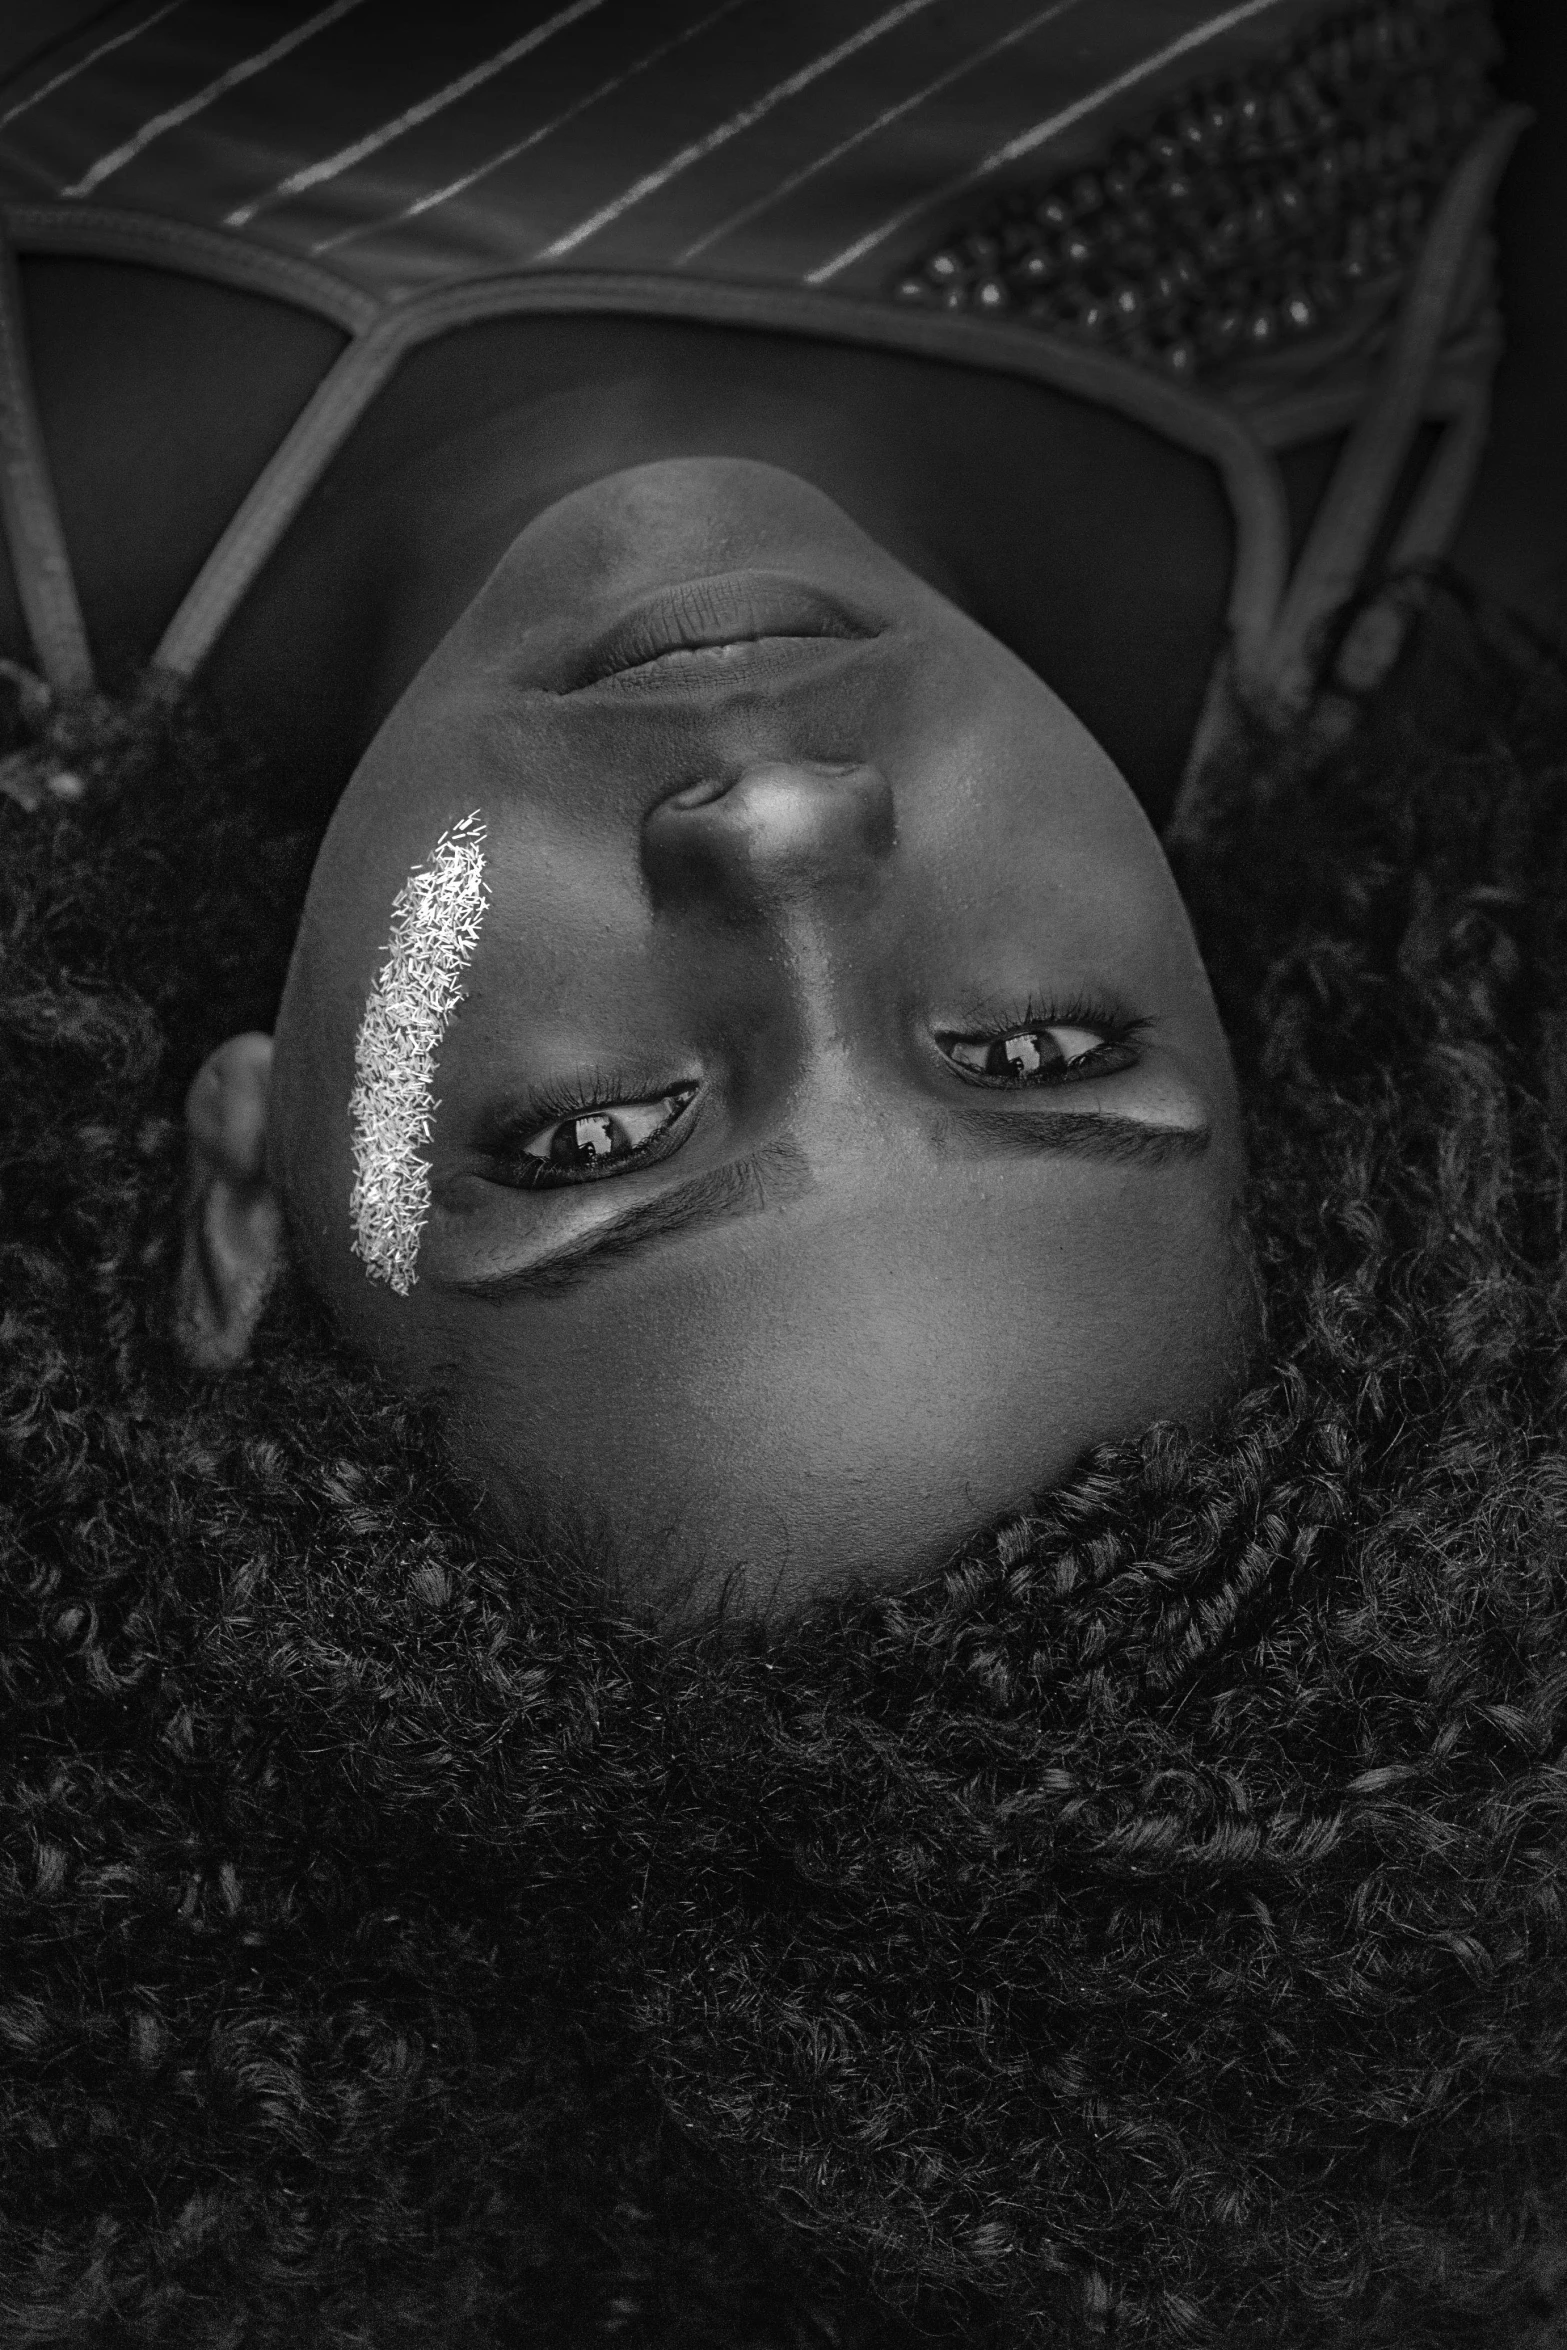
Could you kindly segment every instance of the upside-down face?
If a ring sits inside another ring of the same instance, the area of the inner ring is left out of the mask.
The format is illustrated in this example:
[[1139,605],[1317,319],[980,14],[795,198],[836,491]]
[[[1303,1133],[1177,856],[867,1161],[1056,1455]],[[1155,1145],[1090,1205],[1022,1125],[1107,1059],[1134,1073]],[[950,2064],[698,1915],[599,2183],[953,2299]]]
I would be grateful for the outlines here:
[[655,1604],[705,1603],[732,1572],[749,1607],[786,1608],[823,1585],[932,1567],[973,1527],[1066,1473],[1085,1445],[1164,1416],[1200,1416],[1240,1373],[1251,1330],[1251,1291],[1234,1242],[1242,1156],[1232,1072],[1210,993],[1169,869],[1130,789],[1052,691],[972,620],[888,556],[815,489],[771,467],[715,459],[647,465],[581,489],[532,521],[393,710],[352,780],[319,856],[278,1028],[268,1157],[300,1258],[352,1341],[440,1404],[458,1465],[514,1523],[564,1512],[604,1527]]

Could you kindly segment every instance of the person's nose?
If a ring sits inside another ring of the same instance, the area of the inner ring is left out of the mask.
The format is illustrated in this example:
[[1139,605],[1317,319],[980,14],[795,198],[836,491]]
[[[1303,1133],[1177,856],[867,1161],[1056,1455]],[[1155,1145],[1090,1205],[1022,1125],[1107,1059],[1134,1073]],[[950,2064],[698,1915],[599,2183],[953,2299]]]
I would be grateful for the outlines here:
[[695,787],[661,802],[646,820],[642,848],[643,867],[656,905],[744,920],[828,896],[862,900],[878,892],[895,844],[895,806],[889,782],[876,768],[789,761],[752,765],[720,783]]

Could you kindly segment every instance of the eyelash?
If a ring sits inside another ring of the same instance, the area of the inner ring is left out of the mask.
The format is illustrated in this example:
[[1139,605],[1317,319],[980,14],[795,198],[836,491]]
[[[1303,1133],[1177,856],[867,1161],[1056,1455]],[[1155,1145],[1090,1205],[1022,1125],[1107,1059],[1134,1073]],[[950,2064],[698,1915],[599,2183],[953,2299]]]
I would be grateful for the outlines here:
[[679,1105],[665,1124],[639,1148],[615,1160],[608,1172],[621,1173],[660,1157],[672,1131],[685,1114],[698,1088],[688,1080],[671,1086],[652,1080],[645,1089],[628,1091],[624,1081],[613,1083],[596,1071],[583,1070],[571,1079],[531,1092],[525,1110],[509,1120],[491,1144],[491,1155],[506,1167],[504,1180],[523,1190],[561,1188],[607,1179],[604,1175],[573,1172],[527,1155],[522,1146],[542,1131],[571,1119],[628,1109],[650,1101],[680,1096]]
[[[698,1090],[691,1084],[661,1087],[656,1081],[635,1094],[594,1071],[584,1071],[571,1080],[533,1092],[522,1115],[507,1122],[504,1133],[495,1138],[492,1155],[506,1164],[506,1180],[523,1189],[561,1188],[606,1179],[605,1175],[572,1172],[526,1154],[521,1146],[544,1130],[573,1118],[615,1112],[667,1097],[684,1096],[670,1118],[645,1144],[614,1161],[606,1173],[628,1171],[660,1157]],[[943,1031],[937,1043],[993,1043],[1031,1028],[1078,1027],[1100,1034],[1103,1045],[1053,1076],[1008,1078],[985,1076],[950,1063],[965,1082],[1008,1091],[1072,1082],[1075,1074],[1115,1073],[1136,1058],[1128,1051],[1153,1024],[1147,1019],[1113,1011],[1097,999],[1082,996],[1042,1004],[1032,997],[1020,1008],[999,1019],[991,1006],[962,1028]],[[1100,1054],[1124,1054],[1104,1073]]]
[[969,1024],[941,1031],[937,1043],[995,1043],[1028,1029],[1078,1027],[1098,1033],[1104,1041],[1098,1049],[1054,1076],[1010,1079],[984,1076],[965,1070],[958,1072],[966,1081],[1014,1091],[1075,1081],[1076,1074],[1093,1075],[1103,1070],[1100,1054],[1122,1054],[1108,1074],[1132,1065],[1137,1055],[1132,1049],[1154,1026],[1152,1019],[1112,1009],[1101,999],[1082,995],[1042,1002],[1032,996],[999,1019],[994,1004],[979,1007]]
[[542,1128],[575,1117],[611,1111],[644,1100],[656,1099],[682,1089],[652,1081],[644,1091],[628,1090],[624,1081],[613,1082],[596,1070],[581,1070],[571,1080],[565,1080],[529,1093],[524,1118],[511,1123],[510,1132],[514,1139],[524,1140]]

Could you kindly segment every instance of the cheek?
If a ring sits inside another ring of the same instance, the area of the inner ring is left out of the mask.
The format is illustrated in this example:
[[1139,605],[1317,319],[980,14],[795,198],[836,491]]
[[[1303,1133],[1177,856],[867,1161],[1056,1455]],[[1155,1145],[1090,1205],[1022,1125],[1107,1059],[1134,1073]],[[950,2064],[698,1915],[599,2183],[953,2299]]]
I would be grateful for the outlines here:
[[581,1017],[584,1003],[615,1002],[636,981],[647,946],[650,917],[638,863],[636,830],[630,825],[573,828],[512,813],[497,823],[489,873],[490,905],[483,935],[468,976],[468,996],[454,1042],[464,1033],[475,1047],[491,1043],[523,1021],[568,1022]]

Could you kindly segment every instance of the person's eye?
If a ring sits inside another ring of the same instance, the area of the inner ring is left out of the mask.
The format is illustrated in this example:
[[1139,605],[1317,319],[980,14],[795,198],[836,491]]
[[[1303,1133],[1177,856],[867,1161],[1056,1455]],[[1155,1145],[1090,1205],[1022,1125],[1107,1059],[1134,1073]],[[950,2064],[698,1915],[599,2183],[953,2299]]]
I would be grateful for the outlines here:
[[669,1134],[694,1096],[689,1087],[647,1100],[583,1107],[555,1117],[518,1136],[509,1155],[515,1179],[531,1187],[595,1180],[647,1161]]
[[1086,1076],[1108,1074],[1132,1065],[1137,1056],[1133,1039],[1138,1023],[1034,1020],[976,1036],[948,1036],[939,1040],[948,1059],[966,1075],[997,1085],[1046,1085]]

